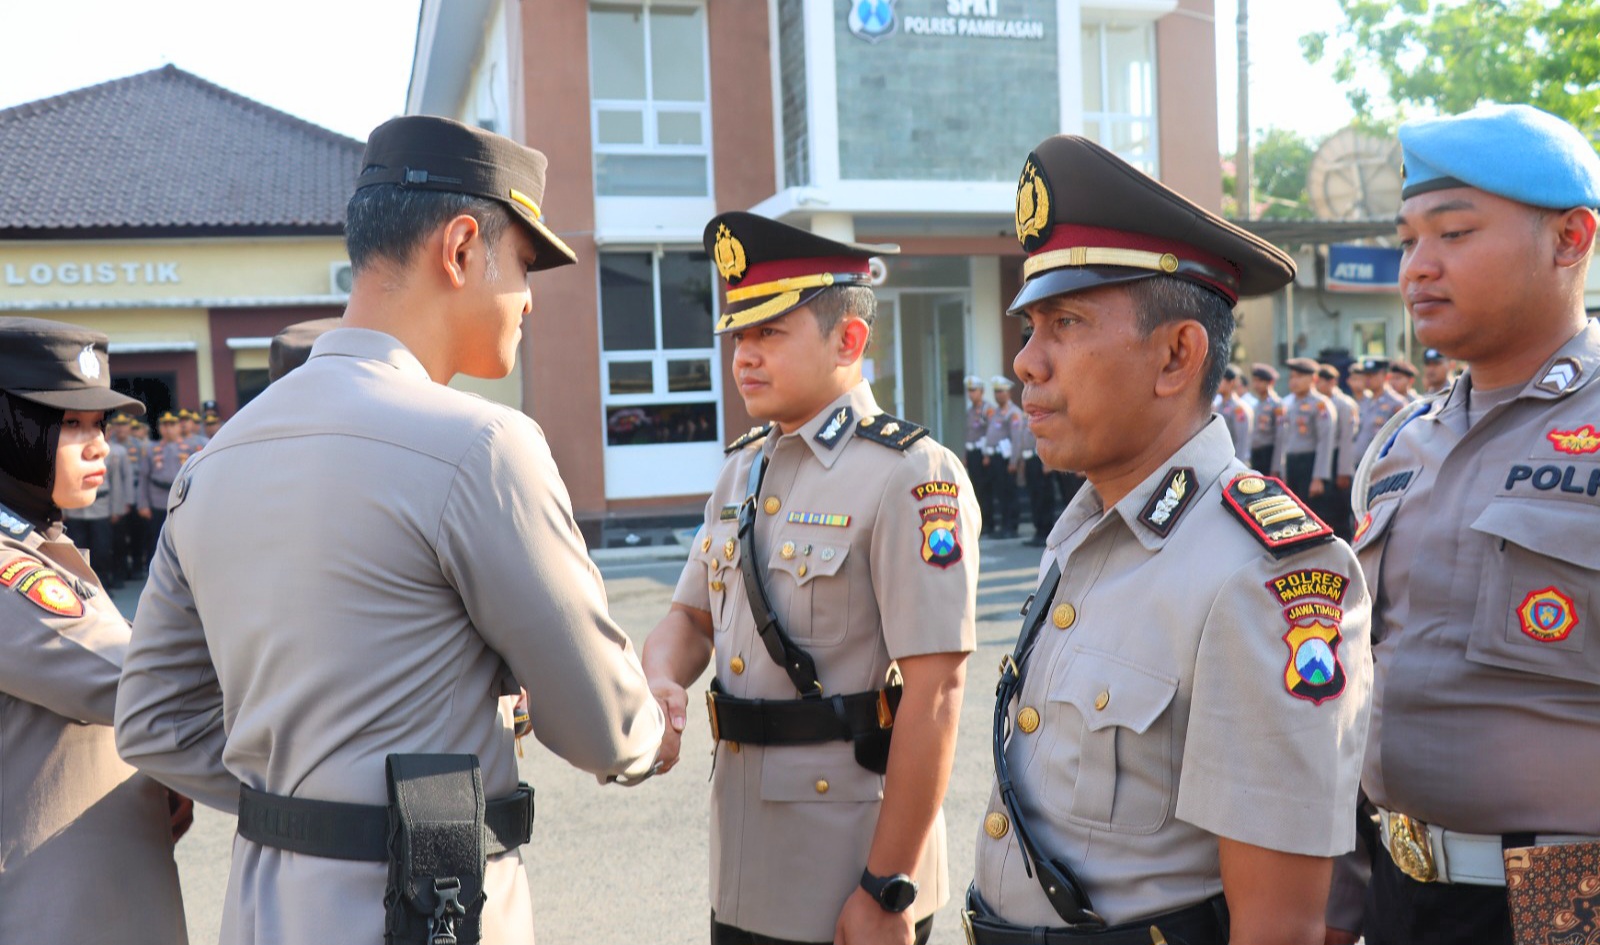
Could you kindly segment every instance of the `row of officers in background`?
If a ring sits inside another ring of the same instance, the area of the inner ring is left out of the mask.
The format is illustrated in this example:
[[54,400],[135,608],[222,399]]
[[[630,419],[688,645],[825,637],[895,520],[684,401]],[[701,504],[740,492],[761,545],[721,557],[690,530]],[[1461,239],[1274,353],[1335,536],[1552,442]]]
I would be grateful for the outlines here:
[[1037,453],[1036,440],[1023,411],[1012,399],[1013,382],[1002,374],[992,377],[988,382],[993,391],[993,400],[984,398],[985,381],[979,375],[968,375],[964,381],[968,401],[964,443],[965,466],[977,495],[984,522],[993,525],[993,538],[1019,538],[1019,490],[1025,491],[1033,534],[1026,544],[1041,548],[1056,518],[1075,495],[1085,480],[1079,474],[1048,469]]
[[108,562],[101,574],[113,589],[144,575],[165,517],[169,490],[184,462],[204,447],[223,422],[214,402],[206,402],[202,412],[187,408],[163,413],[157,420],[157,437],[151,440],[149,427],[142,419],[118,413],[107,421],[107,440],[110,451],[106,459],[107,475],[98,488],[92,506],[64,511],[64,515],[97,562]]

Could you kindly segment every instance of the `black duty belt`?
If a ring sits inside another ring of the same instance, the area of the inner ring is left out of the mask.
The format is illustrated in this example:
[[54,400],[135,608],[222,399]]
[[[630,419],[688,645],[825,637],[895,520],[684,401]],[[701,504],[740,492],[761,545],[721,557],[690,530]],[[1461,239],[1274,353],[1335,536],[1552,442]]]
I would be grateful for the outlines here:
[[996,919],[974,890],[969,889],[962,922],[968,945],[1149,945],[1153,942],[1171,945],[1226,945],[1229,937],[1228,912],[1224,898],[1220,895],[1181,909],[1096,930],[1015,926]]
[[900,690],[895,688],[812,699],[779,700],[747,699],[726,695],[715,679],[707,693],[707,705],[714,740],[756,745],[795,745],[854,740],[858,736],[892,728]]
[[[241,785],[237,834],[256,843],[300,853],[334,859],[379,862],[388,862],[389,807],[385,806],[315,800],[270,794]],[[485,813],[486,855],[491,856],[518,848],[530,840],[534,814],[534,791],[524,782],[512,795],[487,801]]]

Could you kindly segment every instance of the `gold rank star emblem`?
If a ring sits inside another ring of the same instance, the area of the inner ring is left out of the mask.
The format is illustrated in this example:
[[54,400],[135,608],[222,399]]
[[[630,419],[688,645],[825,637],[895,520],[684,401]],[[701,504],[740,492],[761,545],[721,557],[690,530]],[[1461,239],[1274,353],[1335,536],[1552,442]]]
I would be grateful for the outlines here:
[[731,232],[725,224],[719,224],[714,245],[714,258],[719,274],[731,285],[737,284],[743,277],[747,268],[746,254],[741,242]]

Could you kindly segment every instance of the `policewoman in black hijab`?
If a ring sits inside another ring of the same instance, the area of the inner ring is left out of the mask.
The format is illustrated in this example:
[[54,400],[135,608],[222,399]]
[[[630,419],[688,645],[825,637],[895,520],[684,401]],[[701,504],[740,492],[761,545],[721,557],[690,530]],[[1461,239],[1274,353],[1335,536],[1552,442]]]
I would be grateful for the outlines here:
[[172,846],[192,820],[192,804],[124,763],[116,752],[112,724],[115,693],[131,629],[62,525],[62,509],[89,506],[106,474],[105,414],[112,409],[142,415],[143,404],[111,390],[106,336],[77,326],[39,319],[0,317],[0,914],[7,928],[0,939],[21,936],[34,943],[171,945],[188,941]]

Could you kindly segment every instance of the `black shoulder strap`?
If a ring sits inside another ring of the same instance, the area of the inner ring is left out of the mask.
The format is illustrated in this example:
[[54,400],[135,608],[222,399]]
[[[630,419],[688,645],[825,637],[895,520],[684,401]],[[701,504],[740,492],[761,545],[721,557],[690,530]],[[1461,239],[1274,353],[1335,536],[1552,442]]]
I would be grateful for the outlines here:
[[1025,859],[1025,867],[1037,881],[1052,907],[1067,925],[1086,931],[1107,926],[1105,921],[1093,911],[1089,896],[1067,862],[1044,857],[1024,820],[1005,754],[1009,705],[1022,682],[1024,665],[1060,581],[1059,563],[1054,563],[1029,602],[1016,647],[1002,662],[994,712],[993,755],[998,789]]
[[911,445],[929,433],[926,427],[885,414],[880,414],[875,416],[865,417],[857,423],[856,436],[901,451],[908,449]]
[[819,699],[823,693],[813,659],[784,633],[766,594],[757,561],[754,534],[757,502],[768,459],[764,453],[752,462],[746,496],[739,513],[739,535],[742,547],[741,568],[747,598],[760,637],[771,658],[784,669],[802,698]]

